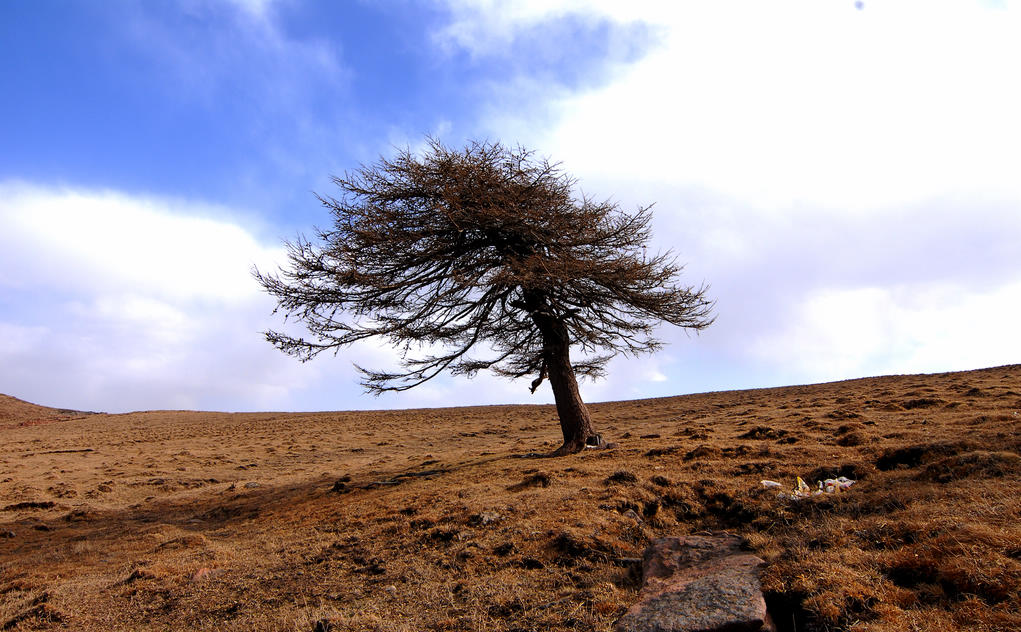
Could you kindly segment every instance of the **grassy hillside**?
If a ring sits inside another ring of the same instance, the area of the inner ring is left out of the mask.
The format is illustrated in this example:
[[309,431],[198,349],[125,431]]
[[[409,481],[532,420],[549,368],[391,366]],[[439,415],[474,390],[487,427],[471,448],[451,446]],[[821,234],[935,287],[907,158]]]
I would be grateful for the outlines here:
[[[714,531],[738,533],[768,564],[762,580],[781,630],[1021,630],[1021,365],[961,373],[873,378],[826,384],[598,404],[591,407],[598,429],[619,447],[551,460],[533,455],[560,445],[554,409],[540,405],[316,414],[161,412],[82,416],[0,398],[0,630],[316,630],[417,630],[606,630],[636,597],[636,559],[652,537]],[[859,481],[848,492],[792,502],[759,485],[764,478],[792,486],[796,475],[811,481],[841,474]]]
[[18,426],[37,425],[80,418],[95,413],[64,409],[57,409],[34,404],[0,393],[0,430]]

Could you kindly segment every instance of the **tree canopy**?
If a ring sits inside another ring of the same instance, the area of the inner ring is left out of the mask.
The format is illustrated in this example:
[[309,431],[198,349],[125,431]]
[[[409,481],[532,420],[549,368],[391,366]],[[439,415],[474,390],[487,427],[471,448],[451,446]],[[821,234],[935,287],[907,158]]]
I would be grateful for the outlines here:
[[[597,376],[613,355],[650,353],[661,347],[653,332],[660,321],[697,331],[711,324],[712,303],[706,296],[707,288],[677,285],[681,267],[670,252],[647,255],[652,210],[646,206],[627,213],[612,201],[598,202],[575,192],[576,183],[560,166],[521,148],[508,148],[499,143],[473,142],[456,151],[431,138],[420,156],[407,149],[331,180],[341,190],[337,197],[316,195],[332,215],[332,226],[287,243],[289,266],[270,276],[254,271],[257,279],[278,301],[277,309],[307,326],[310,339],[268,330],[266,338],[283,351],[304,360],[373,337],[386,339],[402,352],[399,371],[360,368],[364,385],[372,393],[408,390],[444,372],[470,376],[485,369],[510,378],[533,376],[532,391],[548,376],[557,392],[553,369],[581,375]],[[582,353],[575,363],[566,359],[571,346]]]

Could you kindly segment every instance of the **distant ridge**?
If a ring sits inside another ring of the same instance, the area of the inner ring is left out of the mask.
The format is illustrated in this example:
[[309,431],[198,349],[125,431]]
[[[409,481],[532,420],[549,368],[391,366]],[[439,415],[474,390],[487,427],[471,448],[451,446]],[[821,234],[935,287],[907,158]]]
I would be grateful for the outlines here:
[[[591,401],[590,406],[638,401],[658,402],[688,396],[746,392],[750,393],[775,392],[807,388],[870,382],[880,382],[915,377],[942,377],[955,375],[980,374],[999,370],[1008,371],[1021,371],[1021,362],[975,369],[921,373],[892,374],[840,379],[814,383],[806,383],[775,386],[763,386],[740,389],[729,389],[623,400]],[[99,414],[106,414],[101,412],[54,408],[31,403],[0,392],[0,427],[13,423],[45,421],[61,421]],[[553,406],[553,404],[515,404],[494,403],[477,405],[460,405],[402,409],[410,412],[418,410],[468,409],[506,406]],[[226,412],[206,410],[142,410],[130,412]],[[353,412],[345,410],[333,411],[293,411],[293,415],[318,412]],[[272,411],[260,411],[266,413]]]
[[30,422],[48,422],[65,420],[93,414],[92,412],[66,409],[60,409],[38,405],[4,394],[0,394],[0,426]]

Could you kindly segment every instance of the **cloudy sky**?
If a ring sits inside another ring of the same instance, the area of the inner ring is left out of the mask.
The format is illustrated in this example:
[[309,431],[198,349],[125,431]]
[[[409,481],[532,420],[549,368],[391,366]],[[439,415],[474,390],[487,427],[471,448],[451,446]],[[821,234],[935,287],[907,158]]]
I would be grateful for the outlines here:
[[605,381],[582,383],[583,397],[595,401],[814,382],[882,374],[963,370],[1021,361],[1021,81],[1021,5],[1009,1],[807,0],[682,2],[394,0],[390,2],[283,0],[185,0],[158,2],[36,0],[0,3],[0,323],[0,392],[48,405],[115,412],[140,409],[295,410],[384,408],[552,401],[547,390],[530,397],[525,380],[443,378],[403,394],[374,398],[362,393],[351,362],[385,369],[395,358],[385,346],[363,345],[303,365],[270,347],[258,332],[282,324],[249,274],[283,262],[281,242],[329,221],[311,192],[332,193],[329,177],[434,135],[450,146],[477,138],[522,144],[563,163],[586,193],[631,208],[655,202],[655,248],[675,250],[690,284],[710,283],[719,320],[699,336],[663,328],[668,347],[656,356],[614,362]]

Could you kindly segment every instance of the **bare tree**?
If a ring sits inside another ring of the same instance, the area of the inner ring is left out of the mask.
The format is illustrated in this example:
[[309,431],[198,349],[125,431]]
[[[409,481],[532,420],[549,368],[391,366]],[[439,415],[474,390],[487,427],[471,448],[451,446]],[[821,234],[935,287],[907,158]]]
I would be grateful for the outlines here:
[[[332,229],[316,229],[314,241],[301,237],[288,244],[290,266],[271,276],[253,272],[264,288],[278,300],[278,310],[305,323],[312,341],[269,330],[265,335],[277,348],[304,361],[373,336],[387,339],[403,353],[400,372],[383,372],[358,368],[369,393],[412,389],[444,371],[469,376],[486,369],[507,377],[533,376],[532,393],[548,377],[554,394],[564,442],[554,454],[570,454],[600,441],[578,390],[576,375],[598,376],[609,359],[619,353],[633,355],[657,350],[662,345],[652,335],[659,320],[694,331],[707,327],[713,320],[705,285],[697,289],[675,284],[681,269],[670,252],[646,256],[651,215],[649,206],[628,214],[611,202],[597,202],[574,193],[576,181],[550,161],[537,159],[532,152],[495,143],[473,142],[458,152],[431,138],[421,157],[407,150],[332,180],[343,193],[340,198],[317,196],[334,217]],[[572,365],[572,346],[583,353]]]

